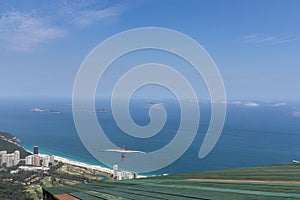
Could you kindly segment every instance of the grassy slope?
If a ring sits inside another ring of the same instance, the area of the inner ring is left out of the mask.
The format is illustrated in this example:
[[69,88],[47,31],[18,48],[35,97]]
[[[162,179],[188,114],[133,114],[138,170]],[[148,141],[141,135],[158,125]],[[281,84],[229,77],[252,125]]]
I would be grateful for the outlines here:
[[[120,181],[108,181],[90,184],[81,184],[70,187],[66,186],[45,189],[54,194],[58,194],[67,193],[72,194],[80,198],[89,195],[92,197],[98,196],[99,199],[103,199],[103,195],[111,194],[114,198],[145,199],[203,199],[218,199],[227,200],[254,199],[264,200],[271,199],[300,199],[300,184],[293,184],[288,181],[300,181],[300,177],[296,175],[300,173],[300,164],[284,164],[280,165],[273,165],[235,169],[232,169],[204,172],[183,174],[140,179]],[[267,180],[263,183],[241,182],[216,182],[211,179],[244,180]],[[287,183],[281,183],[278,181],[287,181]],[[202,179],[210,179],[211,181],[200,180]],[[270,182],[274,180],[279,182]]]

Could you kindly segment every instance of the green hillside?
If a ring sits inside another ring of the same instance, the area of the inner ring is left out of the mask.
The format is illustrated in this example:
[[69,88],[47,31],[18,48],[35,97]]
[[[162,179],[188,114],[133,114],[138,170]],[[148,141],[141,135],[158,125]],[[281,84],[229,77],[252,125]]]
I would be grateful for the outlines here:
[[223,200],[242,199],[255,199],[259,200],[272,199],[300,199],[300,164],[283,164],[281,165],[273,165],[265,166],[223,170],[185,174],[173,175],[149,178],[129,180],[119,181],[107,181],[91,184],[81,184],[74,186],[68,186],[49,188],[44,188],[44,194],[49,195],[50,199],[54,194],[57,199],[87,199],[91,200],[95,199],[154,199],[170,199],[174,200],[185,199],[219,199]]
[[0,130],[0,138],[2,136],[8,139],[12,139],[16,137],[11,134],[6,132],[1,132]]
[[27,156],[31,154],[32,153],[27,152],[24,148],[19,145],[18,144],[19,140],[14,136],[8,133],[4,132],[0,132],[0,151],[4,151],[4,150],[8,152],[8,153],[12,153],[16,150],[18,150],[20,151],[20,155],[21,159],[23,159]]

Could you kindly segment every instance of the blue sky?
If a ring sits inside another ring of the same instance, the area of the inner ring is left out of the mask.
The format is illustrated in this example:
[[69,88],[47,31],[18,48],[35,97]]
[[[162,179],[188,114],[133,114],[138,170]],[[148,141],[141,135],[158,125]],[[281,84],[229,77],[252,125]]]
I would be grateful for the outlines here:
[[70,1],[52,0],[47,1],[31,0],[26,1],[2,0],[0,9],[0,97],[71,97],[74,80],[81,63],[91,50],[102,41],[116,33],[134,28],[151,26],[169,28],[183,33],[191,37],[201,44],[209,53],[219,68],[225,83],[228,99],[263,100],[300,100],[300,2],[291,0],[235,1],[231,0],[225,1],[157,1],[153,0],[145,1]]

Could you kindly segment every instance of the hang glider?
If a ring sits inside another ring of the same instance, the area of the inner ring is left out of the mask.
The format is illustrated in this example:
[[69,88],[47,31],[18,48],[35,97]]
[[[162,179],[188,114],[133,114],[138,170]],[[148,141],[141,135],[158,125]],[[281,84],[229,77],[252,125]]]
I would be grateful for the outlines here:
[[121,153],[121,161],[123,161],[127,155],[127,153],[139,153],[146,154],[146,152],[135,150],[124,147],[124,148],[108,149],[101,150],[104,152],[114,152]]
[[108,152],[112,152],[127,153],[141,153],[145,154],[146,152],[134,150],[120,149],[105,149],[102,151]]

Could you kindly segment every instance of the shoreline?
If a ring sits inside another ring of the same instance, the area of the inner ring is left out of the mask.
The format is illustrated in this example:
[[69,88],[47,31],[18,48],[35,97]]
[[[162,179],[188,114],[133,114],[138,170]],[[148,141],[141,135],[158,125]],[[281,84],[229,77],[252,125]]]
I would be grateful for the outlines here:
[[[113,174],[113,170],[108,168],[103,167],[96,165],[92,165],[77,161],[72,160],[58,156],[52,155],[54,156],[54,160],[60,162],[71,165],[75,166],[89,169],[94,170],[95,170],[105,173],[109,174]],[[45,156],[46,156],[46,154],[40,154],[38,155]]]
[[[97,165],[92,164],[88,164],[84,162],[78,161],[69,158],[61,157],[63,156],[58,156],[53,154],[39,153],[38,155],[42,157],[49,156],[47,155],[52,155],[54,156],[54,160],[58,162],[63,162],[61,163],[72,165],[78,167],[85,168],[91,170],[95,170],[99,172],[104,173],[111,175],[115,174],[114,173],[113,169],[107,168],[109,167],[104,167]],[[145,178],[149,176],[143,175],[137,175],[137,178]],[[33,154],[33,152],[29,150],[22,146],[26,151],[32,154]],[[129,173],[133,175],[133,173],[129,171],[124,171],[127,173]]]
[[[54,156],[54,160],[60,162],[71,165],[84,168],[91,170],[94,170],[111,175],[115,174],[114,173],[114,170],[109,168],[103,167],[96,165],[87,164],[83,162],[76,161],[59,156],[52,155]],[[142,175],[138,175],[138,173],[136,178],[146,178],[149,176]],[[129,173],[133,175],[133,173],[128,171],[124,171],[127,173]],[[48,155],[46,154],[40,154],[38,155],[44,156]]]
[[[66,158],[64,157],[51,154],[39,153],[38,155],[42,157],[44,157],[48,155],[52,155],[54,156],[54,160],[58,162],[62,162],[62,163],[71,165],[84,168],[93,170],[97,170],[97,171],[109,174],[113,174],[113,170],[109,168],[100,166],[99,165],[95,165],[89,164],[82,162],[70,159],[71,158]],[[24,149],[25,150],[30,153],[33,154],[33,152],[22,146]]]
[[[40,155],[42,157],[49,155],[50,155],[54,156],[54,160],[60,162],[71,165],[88,169],[94,170],[111,175],[113,175],[114,171],[113,169],[99,165],[95,164],[87,163],[83,161],[79,161],[75,159],[70,158],[60,155],[55,154],[51,152],[45,151],[44,152],[41,148],[42,153],[37,154]],[[154,176],[161,176],[159,175],[149,175],[141,174],[143,175],[137,174],[137,178],[144,178]],[[26,151],[32,154],[34,153],[28,148],[27,148],[22,145],[19,145]],[[123,171],[127,173],[133,174],[135,173],[130,171],[124,170],[119,171],[119,172]]]

